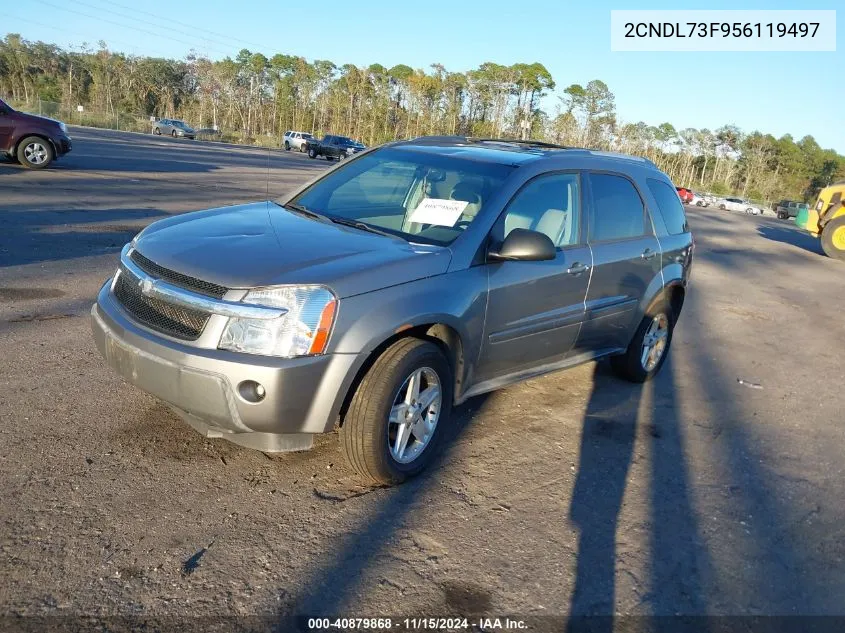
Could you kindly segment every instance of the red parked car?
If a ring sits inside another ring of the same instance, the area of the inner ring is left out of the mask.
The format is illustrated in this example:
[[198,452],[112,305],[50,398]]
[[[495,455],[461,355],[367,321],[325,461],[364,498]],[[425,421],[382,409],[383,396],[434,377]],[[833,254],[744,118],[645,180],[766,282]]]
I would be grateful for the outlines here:
[[684,204],[688,204],[692,202],[694,194],[691,190],[681,187],[675,187],[681,200]]
[[33,169],[44,169],[55,159],[71,151],[72,145],[64,123],[44,117],[19,112],[13,109],[0,99],[0,155],[4,154],[13,160],[17,160],[22,166]]

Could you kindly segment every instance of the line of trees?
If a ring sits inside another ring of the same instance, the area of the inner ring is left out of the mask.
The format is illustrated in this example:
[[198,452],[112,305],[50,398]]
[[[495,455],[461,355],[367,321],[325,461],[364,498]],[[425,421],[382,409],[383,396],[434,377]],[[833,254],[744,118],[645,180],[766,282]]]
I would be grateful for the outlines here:
[[73,107],[77,104],[115,117],[120,113],[132,113],[142,118],[151,116],[184,118],[196,127],[217,126],[246,140],[279,136],[288,129],[346,134],[371,145],[395,139],[434,134],[455,134],[482,137],[529,137],[567,144],[648,156],[681,185],[722,194],[731,192],[759,200],[783,198],[810,198],[827,183],[845,176],[845,157],[821,148],[810,135],[796,141],[789,135],[778,138],[756,131],[746,134],[730,124],[717,129],[677,129],[669,122],[656,126],[620,121],[611,89],[601,80],[567,86],[559,93],[551,112],[541,108],[541,100],[557,87],[553,77],[541,63],[504,65],[488,62],[466,72],[451,72],[438,63],[423,71],[402,64],[387,68],[379,64],[362,67],[284,54],[267,55],[243,49],[236,56],[215,60],[192,54],[181,60],[127,55],[109,50],[104,43],[72,52],[53,44],[27,41],[15,33],[0,39],[0,92],[18,104],[40,99]]

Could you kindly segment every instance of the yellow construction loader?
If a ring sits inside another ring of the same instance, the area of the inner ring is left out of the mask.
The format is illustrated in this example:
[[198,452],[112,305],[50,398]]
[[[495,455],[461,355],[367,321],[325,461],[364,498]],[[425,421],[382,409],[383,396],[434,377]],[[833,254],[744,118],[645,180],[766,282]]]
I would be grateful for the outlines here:
[[845,261],[845,181],[840,181],[823,189],[819,194],[816,204],[811,208],[799,211],[795,221],[797,226],[806,230],[816,237],[820,237],[823,250],[830,257]]

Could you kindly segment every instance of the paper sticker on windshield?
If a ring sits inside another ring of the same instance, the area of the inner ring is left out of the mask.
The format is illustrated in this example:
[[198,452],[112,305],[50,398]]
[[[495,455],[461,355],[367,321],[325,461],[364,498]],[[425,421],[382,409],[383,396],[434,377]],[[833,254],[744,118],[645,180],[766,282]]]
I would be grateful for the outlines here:
[[465,201],[445,199],[424,198],[419,204],[410,216],[410,221],[415,223],[430,224],[441,226],[453,227],[469,203]]

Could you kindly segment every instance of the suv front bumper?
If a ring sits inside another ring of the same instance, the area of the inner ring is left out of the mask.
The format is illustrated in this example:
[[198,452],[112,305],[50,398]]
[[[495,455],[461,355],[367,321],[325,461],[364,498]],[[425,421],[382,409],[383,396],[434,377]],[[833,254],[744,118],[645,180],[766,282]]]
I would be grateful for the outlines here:
[[[110,292],[110,281],[103,286],[91,311],[93,336],[100,352],[112,368],[127,381],[168,403],[194,428],[208,437],[221,437],[242,445],[269,452],[310,449],[314,433],[330,432],[338,418],[343,401],[360,363],[357,354],[336,354],[288,359],[243,354],[221,350],[192,347],[149,330],[131,320]],[[250,402],[241,396],[238,387],[243,381],[255,381],[264,387],[265,397],[259,402]]]

